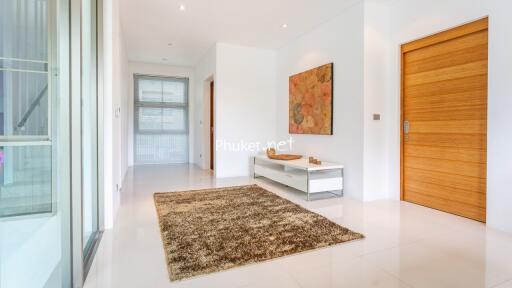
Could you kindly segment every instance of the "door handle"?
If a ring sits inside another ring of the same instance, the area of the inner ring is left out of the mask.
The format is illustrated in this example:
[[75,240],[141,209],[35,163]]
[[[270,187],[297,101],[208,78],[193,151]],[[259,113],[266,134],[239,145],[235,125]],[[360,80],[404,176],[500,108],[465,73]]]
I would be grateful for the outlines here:
[[403,123],[403,130],[404,136],[404,140],[407,141],[409,140],[409,136],[410,124],[408,120],[405,120]]

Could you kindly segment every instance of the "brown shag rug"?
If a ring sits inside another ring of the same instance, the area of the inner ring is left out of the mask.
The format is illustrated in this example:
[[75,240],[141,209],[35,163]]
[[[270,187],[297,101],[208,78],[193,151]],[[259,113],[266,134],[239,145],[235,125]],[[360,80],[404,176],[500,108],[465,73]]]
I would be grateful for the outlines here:
[[247,264],[253,263],[362,238],[364,236],[334,223],[322,216],[307,210],[256,185],[166,193],[155,193],[154,197],[171,281],[219,271]]

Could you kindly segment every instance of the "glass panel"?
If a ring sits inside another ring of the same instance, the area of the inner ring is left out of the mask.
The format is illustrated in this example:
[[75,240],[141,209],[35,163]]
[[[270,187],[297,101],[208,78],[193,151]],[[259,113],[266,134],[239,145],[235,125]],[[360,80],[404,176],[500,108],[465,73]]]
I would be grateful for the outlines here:
[[96,0],[82,0],[82,109],[82,205],[82,209],[83,253],[86,255],[92,252],[92,248],[95,242],[98,229],[98,125],[97,120],[98,116],[97,111],[97,71],[96,42]]
[[1,42],[0,49],[0,57],[5,58],[21,59],[26,61],[31,60],[48,61],[48,0],[0,0],[1,23],[0,36]]
[[48,21],[49,6],[47,0],[0,0],[0,80],[0,128],[0,135],[4,136],[21,135],[49,135],[48,102],[48,40],[49,36]]
[[139,130],[162,130],[162,108],[139,107],[138,110],[138,126]]
[[0,102],[0,135],[10,136],[17,135],[48,135],[48,126],[49,122],[48,115],[48,74],[5,71],[0,71]]
[[13,216],[38,213],[50,213],[52,210],[52,194],[51,171],[51,146],[22,146],[0,147],[0,217]]
[[186,110],[182,108],[162,108],[162,115],[163,113],[162,122],[162,130],[168,130],[185,131],[186,129],[187,123]]
[[182,81],[177,80],[175,81],[163,81],[163,102],[185,104],[187,100],[186,97],[186,83]]
[[138,99],[139,101],[148,102],[162,102],[162,83],[160,80],[156,80],[140,79],[138,85],[139,89],[138,94]]
[[186,110],[183,108],[160,108],[142,107],[138,107],[138,127],[140,131],[152,131],[169,130],[185,132],[187,123],[186,122]]
[[171,164],[186,163],[188,162],[188,135],[184,134],[167,135],[163,134],[158,134],[154,135],[148,134],[138,134],[135,139],[137,148],[136,151],[136,158],[138,163],[151,164],[167,163]]

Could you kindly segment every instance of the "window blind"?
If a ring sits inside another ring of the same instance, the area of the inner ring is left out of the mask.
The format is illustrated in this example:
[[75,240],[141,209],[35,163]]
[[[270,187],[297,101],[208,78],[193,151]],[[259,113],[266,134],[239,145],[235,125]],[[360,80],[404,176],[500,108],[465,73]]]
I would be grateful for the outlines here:
[[135,161],[136,164],[169,164],[188,163],[188,146],[189,140],[188,117],[188,79],[182,78],[161,77],[137,75],[135,77],[134,145]]

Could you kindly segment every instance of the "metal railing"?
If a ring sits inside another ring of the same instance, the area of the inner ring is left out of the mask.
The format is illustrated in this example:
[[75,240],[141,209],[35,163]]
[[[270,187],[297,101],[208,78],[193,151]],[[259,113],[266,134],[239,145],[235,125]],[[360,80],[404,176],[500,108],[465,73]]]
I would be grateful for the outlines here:
[[48,85],[46,85],[41,91],[37,97],[31,104],[28,109],[23,116],[20,121],[16,126],[17,129],[23,129],[23,128],[30,117],[36,108],[40,103],[41,99],[47,94],[48,89]]

